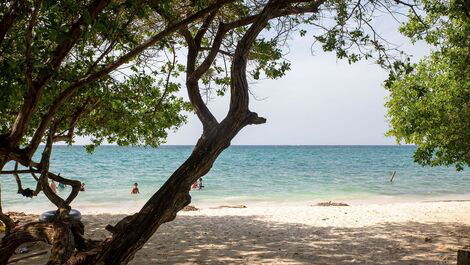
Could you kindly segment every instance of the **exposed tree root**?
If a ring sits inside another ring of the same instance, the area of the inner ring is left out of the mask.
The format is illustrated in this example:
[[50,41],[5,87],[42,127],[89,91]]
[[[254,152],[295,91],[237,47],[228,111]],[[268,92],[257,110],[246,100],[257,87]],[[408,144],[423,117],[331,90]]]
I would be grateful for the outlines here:
[[0,264],[2,265],[6,264],[17,248],[23,243],[43,241],[52,245],[51,255],[47,264],[49,265],[62,264],[66,262],[73,254],[75,247],[74,235],[68,224],[59,222],[33,222],[14,229],[2,239],[0,250]]

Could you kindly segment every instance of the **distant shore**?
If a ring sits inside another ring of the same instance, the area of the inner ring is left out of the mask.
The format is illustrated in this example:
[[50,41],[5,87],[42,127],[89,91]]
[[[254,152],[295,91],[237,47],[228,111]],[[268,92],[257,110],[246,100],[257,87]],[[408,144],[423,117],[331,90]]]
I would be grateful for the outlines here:
[[[414,264],[456,264],[456,249],[470,245],[470,201],[453,201],[451,202],[417,202],[378,204],[363,204],[348,206],[289,206],[285,205],[257,206],[246,205],[248,208],[203,208],[197,211],[181,212],[173,222],[163,225],[158,231],[136,256],[132,264],[219,264],[223,263],[240,264]],[[106,225],[115,223],[124,215],[108,214],[83,215],[88,237],[102,239],[110,234],[103,229]],[[48,255],[43,255],[14,264],[43,264]]]

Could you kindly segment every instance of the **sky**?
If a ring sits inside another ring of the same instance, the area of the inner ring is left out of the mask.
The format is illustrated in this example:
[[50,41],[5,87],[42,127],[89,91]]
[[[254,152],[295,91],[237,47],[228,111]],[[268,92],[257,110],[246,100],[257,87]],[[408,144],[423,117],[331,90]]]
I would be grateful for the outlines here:
[[[387,145],[396,144],[395,139],[384,136],[388,128],[384,103],[387,93],[382,84],[388,73],[370,61],[363,61],[350,65],[346,61],[337,60],[334,53],[326,53],[316,48],[313,55],[311,49],[313,41],[311,37],[302,37],[295,35],[289,45],[290,51],[286,57],[291,62],[291,70],[283,78],[276,80],[261,80],[251,84],[250,89],[255,96],[250,99],[250,109],[267,119],[267,124],[246,126],[231,143],[237,145]],[[377,27],[379,32],[417,60],[429,52],[429,48],[420,43],[413,45],[397,32],[398,23],[390,18],[378,19]],[[188,122],[177,131],[168,133],[167,145],[194,145],[202,132],[202,126],[195,115],[188,113]],[[229,96],[215,98],[207,104],[219,121],[225,116],[228,106]],[[87,138],[77,139],[76,144],[85,144],[89,142]],[[188,95],[184,92],[180,94],[186,99]]]

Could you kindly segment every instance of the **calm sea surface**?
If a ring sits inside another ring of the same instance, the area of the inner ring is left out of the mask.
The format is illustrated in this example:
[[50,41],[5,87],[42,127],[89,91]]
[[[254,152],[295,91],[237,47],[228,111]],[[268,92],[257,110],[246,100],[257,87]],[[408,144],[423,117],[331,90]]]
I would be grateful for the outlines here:
[[[470,194],[470,171],[457,172],[451,167],[429,168],[420,166],[414,163],[412,157],[415,147],[411,146],[232,146],[221,155],[208,175],[204,177],[205,190],[192,192],[193,202],[199,204],[242,203],[251,202],[299,202],[325,200],[366,200],[370,198],[394,199],[399,198],[430,199],[432,198],[466,196]],[[192,146],[163,146],[157,149],[148,148],[107,146],[100,147],[91,155],[87,154],[82,146],[55,146],[50,170],[65,177],[77,179],[86,183],[86,191],[81,193],[76,200],[74,207],[118,208],[139,207],[156,191],[171,174],[189,156]],[[43,194],[33,199],[26,198],[16,194],[16,185],[13,177],[9,175],[0,175],[3,206],[8,209],[22,208],[39,209],[50,207]],[[139,182],[141,195],[130,195],[131,184]],[[35,187],[30,175],[23,175],[24,187]],[[397,172],[393,184],[389,180],[393,171]],[[66,188],[60,195],[66,196],[71,190]]]

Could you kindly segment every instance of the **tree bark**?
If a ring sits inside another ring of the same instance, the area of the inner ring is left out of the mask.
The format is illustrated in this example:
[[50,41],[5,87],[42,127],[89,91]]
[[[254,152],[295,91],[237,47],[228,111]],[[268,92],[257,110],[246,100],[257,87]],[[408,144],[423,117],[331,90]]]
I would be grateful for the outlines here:
[[[154,194],[138,213],[128,219],[126,224],[119,223],[112,240],[103,253],[99,255],[97,259],[98,263],[110,264],[127,264],[135,254],[148,240],[162,224],[173,220],[178,212],[190,203],[191,199],[189,193],[191,184],[209,171],[217,157],[229,146],[231,141],[244,126],[251,124],[257,124],[265,122],[264,118],[259,118],[257,114],[249,111],[248,106],[248,85],[245,71],[247,62],[246,57],[253,41],[264,27],[269,18],[269,13],[283,5],[281,0],[271,0],[257,19],[237,45],[236,54],[233,62],[231,75],[232,79],[231,89],[232,95],[230,110],[226,118],[219,124],[214,123],[206,124],[202,135],[189,158],[178,168],[159,190],[156,194]],[[195,93],[200,91],[191,91]],[[204,119],[200,120],[204,123]]]
[[58,265],[66,262],[72,254],[75,248],[75,244],[72,231],[66,223],[56,222],[47,223],[43,222],[33,222],[18,228],[16,228],[2,239],[2,245],[0,249],[0,264],[2,265],[7,264],[9,258],[13,255],[15,250],[22,244],[28,242],[44,241],[52,245],[51,255],[47,265],[57,264]]
[[460,249],[459,251],[458,249],[457,260],[457,265],[470,265],[470,249]]
[[154,233],[162,223],[172,221],[176,216],[177,212],[189,204],[191,200],[189,193],[191,184],[209,171],[218,155],[229,146],[230,140],[229,136],[224,136],[219,133],[212,136],[203,135],[190,156],[173,174],[157,193],[151,197],[139,213],[132,217],[130,222],[122,228],[114,237],[101,259],[106,264],[126,264],[132,259],[134,255]]
[[12,4],[10,8],[0,21],[0,44],[2,43],[8,31],[9,31],[13,24],[16,18],[17,20],[20,15],[20,13],[24,7],[24,1],[19,1],[17,0]]
[[[1,183],[0,186],[0,222],[2,222],[5,227],[5,234],[8,235],[13,228],[14,228],[15,224],[11,218],[7,215],[3,213],[2,203],[1,196]],[[0,171],[1,171],[7,162],[6,157],[6,155],[2,161],[0,158]],[[1,159],[1,155],[0,157]]]

